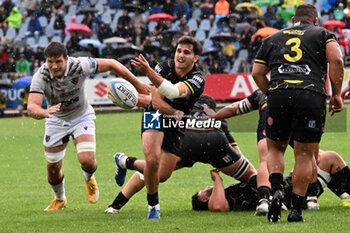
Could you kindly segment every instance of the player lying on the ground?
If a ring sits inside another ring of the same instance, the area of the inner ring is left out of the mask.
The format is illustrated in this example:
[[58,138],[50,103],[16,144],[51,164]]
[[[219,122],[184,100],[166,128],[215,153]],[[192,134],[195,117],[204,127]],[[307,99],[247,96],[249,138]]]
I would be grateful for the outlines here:
[[259,122],[257,130],[258,151],[259,157],[259,165],[257,178],[257,182],[259,201],[256,207],[256,215],[267,215],[269,208],[270,184],[268,178],[269,174],[267,168],[267,148],[265,132],[265,121],[266,109],[265,111],[266,103],[266,96],[258,89],[245,99],[233,103],[228,105],[216,112],[208,108],[204,108],[204,112],[211,117],[217,119],[223,119],[243,114],[259,109]]
[[[240,153],[236,145],[237,151],[230,145],[235,145],[234,139],[228,131],[226,120],[219,121],[222,127],[218,127],[217,123],[212,122],[215,127],[201,128],[190,127],[186,128],[185,135],[180,153],[180,157],[174,156],[162,156],[160,161],[159,178],[162,182],[167,180],[175,169],[183,167],[191,167],[197,162],[208,163],[217,168],[224,173],[256,188],[256,171],[252,164]],[[126,173],[126,169],[136,170],[140,173],[135,173],[105,212],[108,213],[117,213],[133,195],[144,187],[144,182],[142,178],[142,174],[145,164],[145,160],[139,160],[134,157],[129,157],[121,153],[116,153],[115,160],[117,165],[116,180],[118,185],[123,185]],[[203,111],[202,105],[205,104],[214,109],[216,104],[211,97],[204,95],[197,102],[191,112],[190,116],[190,120],[206,122],[207,121],[212,121]]]
[[[221,178],[217,170],[211,170],[211,176],[214,182],[214,186],[209,186],[195,194],[192,198],[192,210],[226,211],[231,211],[254,210],[258,202],[258,193],[252,188],[244,184],[240,183],[229,186],[225,189]],[[327,187],[339,197],[341,198],[343,206],[350,206],[350,175],[349,168],[339,154],[333,151],[320,151],[318,165],[318,180],[315,187],[309,186],[307,195],[310,200],[314,200],[321,195],[326,187]],[[284,185],[283,189],[285,198],[285,204],[288,209],[291,205],[292,184],[291,181],[292,173],[284,179]],[[305,209],[310,202],[305,202]],[[313,193],[309,192],[313,189]]]

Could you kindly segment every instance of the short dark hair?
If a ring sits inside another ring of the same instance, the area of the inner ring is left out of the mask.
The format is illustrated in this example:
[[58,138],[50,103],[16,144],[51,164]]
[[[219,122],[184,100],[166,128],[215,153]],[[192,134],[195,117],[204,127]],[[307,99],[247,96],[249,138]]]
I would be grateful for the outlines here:
[[176,45],[176,49],[179,44],[189,44],[193,45],[193,50],[195,55],[201,55],[202,51],[202,46],[200,42],[196,39],[194,37],[188,36],[184,36],[180,37]]
[[312,21],[318,16],[317,10],[314,5],[310,4],[300,4],[296,9],[295,16],[294,14],[295,21],[299,21],[303,20]]
[[67,54],[67,50],[65,46],[65,45],[60,42],[55,41],[51,41],[48,46],[45,48],[44,53],[45,58],[52,57],[58,58],[59,57],[62,55],[64,56],[62,57],[66,57],[68,53]]
[[208,203],[209,201],[204,202],[199,200],[198,196],[198,192],[192,196],[192,210],[199,211],[208,210]]
[[215,110],[216,106],[216,102],[211,96],[207,95],[201,95],[198,100],[197,103],[201,104],[205,104],[210,108],[214,110]]

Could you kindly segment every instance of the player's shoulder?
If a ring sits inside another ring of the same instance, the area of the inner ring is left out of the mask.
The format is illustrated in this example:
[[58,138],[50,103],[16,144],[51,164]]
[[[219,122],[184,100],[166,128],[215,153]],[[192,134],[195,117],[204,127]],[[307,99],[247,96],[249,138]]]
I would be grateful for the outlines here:
[[37,71],[33,76],[33,80],[42,80],[47,82],[51,79],[51,75],[48,67],[46,63],[44,63]]

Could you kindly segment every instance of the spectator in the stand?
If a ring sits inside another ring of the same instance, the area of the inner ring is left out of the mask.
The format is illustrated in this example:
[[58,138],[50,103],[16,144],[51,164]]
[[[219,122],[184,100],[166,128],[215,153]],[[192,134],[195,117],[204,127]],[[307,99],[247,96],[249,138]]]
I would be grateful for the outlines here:
[[278,14],[276,20],[272,25],[272,27],[280,30],[284,28],[285,24],[285,23],[281,15]]
[[33,63],[35,58],[35,53],[32,49],[30,45],[27,45],[24,50],[23,53],[25,57],[25,59],[29,61],[29,63]]
[[234,62],[236,50],[235,46],[227,40],[224,41],[224,47],[223,45],[222,52],[225,57],[226,55],[226,57],[230,64],[232,67],[232,65]]
[[246,73],[251,72],[250,66],[249,64],[244,57],[240,57],[242,58],[239,58],[239,64],[237,72],[240,73]]
[[162,11],[164,13],[168,13],[166,14],[172,15],[174,14],[175,6],[174,1],[172,0],[165,0],[163,4]]
[[183,18],[180,19],[180,22],[178,26],[177,27],[178,30],[182,32],[183,32],[184,35],[189,35],[190,31],[190,27],[189,27],[187,19],[183,17]]
[[65,35],[64,32],[66,25],[64,20],[62,14],[55,14],[55,19],[53,24],[54,32],[55,35],[63,36]]
[[97,58],[101,56],[99,56],[99,52],[98,48],[95,48],[92,44],[88,44],[87,48],[87,52],[88,50],[92,55],[92,57]]
[[34,36],[34,37],[38,43],[39,38],[42,33],[42,28],[39,20],[36,14],[35,13],[31,15],[31,18],[28,23],[27,30],[25,34],[27,37],[31,37]]
[[212,0],[202,0],[200,4],[199,3],[199,8],[201,11],[201,15],[196,19],[198,24],[199,25],[203,19],[209,19],[209,20],[212,26],[213,25],[214,19],[214,8],[215,2]]
[[20,27],[22,22],[22,16],[17,6],[13,7],[10,14],[7,19],[8,25],[8,27],[11,27],[17,29],[15,30],[19,30]]
[[111,43],[107,43],[106,45],[107,46],[102,49],[102,55],[101,53],[102,58],[112,58],[114,53],[114,48],[113,48]]
[[99,16],[101,15],[97,15],[93,13],[91,15],[91,30],[95,33],[93,34],[97,34],[100,26],[100,24],[102,21],[101,17]]
[[332,12],[335,5],[334,5],[336,1],[334,2],[333,0],[332,3],[328,0],[322,0],[321,5],[321,15],[325,15],[325,14],[327,15],[331,13]]
[[276,20],[276,16],[274,10],[275,9],[271,6],[268,6],[266,11],[264,15],[263,16],[266,26],[267,26],[271,27],[272,25]]
[[229,14],[230,6],[230,4],[225,0],[221,0],[217,1],[214,7],[215,19],[216,20],[221,19],[219,18],[225,17]]
[[144,25],[145,25],[146,21],[147,21],[145,16],[143,12],[141,12],[141,10],[137,8],[135,8],[134,13],[134,14],[131,18],[132,24],[136,26],[141,24]]
[[23,21],[25,21],[26,17],[30,16],[36,11],[37,11],[39,3],[38,4],[38,0],[24,0],[26,1],[22,1],[22,3],[21,3],[25,10],[23,13]]
[[284,3],[281,7],[281,10],[276,13],[277,17],[278,15],[282,15],[281,16],[284,22],[284,24],[289,23],[287,22],[291,21],[291,17],[294,16],[294,15],[295,14],[287,9],[285,4]]
[[132,44],[136,45],[137,46],[141,48],[139,49],[143,49],[145,45],[151,43],[151,39],[148,34],[148,30],[143,27],[143,24],[139,24],[135,26],[135,32],[133,35],[132,40]]
[[5,113],[6,105],[6,99],[5,95],[3,95],[0,91],[0,117],[4,117]]
[[262,43],[262,39],[264,39],[260,36],[256,36],[253,40],[251,44],[250,49],[248,49],[248,57],[247,62],[250,64],[252,64],[257,53]]
[[153,53],[152,52],[149,56],[148,62],[150,66],[152,69],[158,64],[155,57]]
[[69,51],[71,55],[72,51],[73,53],[77,51],[80,51],[80,47],[79,43],[80,39],[77,33],[75,32],[74,31],[71,35],[71,37],[69,41],[70,43],[70,47]]
[[0,64],[4,63],[5,62],[6,62],[8,55],[4,48],[5,47],[0,46]]
[[92,28],[92,21],[89,13],[85,13],[84,15],[83,13],[83,20],[82,18],[81,24],[83,24],[89,27],[90,28]]
[[344,4],[340,2],[339,2],[337,6],[334,10],[333,12],[334,18],[337,20],[341,20],[339,21],[343,20],[344,16]]
[[188,20],[190,18],[191,14],[191,8],[189,4],[184,0],[177,0],[175,5],[174,12],[174,17],[175,15],[176,19],[180,19],[184,17]]
[[14,81],[18,76],[16,72],[16,64],[14,58],[12,54],[9,54],[6,62],[1,64],[1,69],[0,69],[3,73],[3,77],[4,77],[11,80],[12,81]]
[[43,53],[43,48],[39,46],[38,48],[37,46],[36,54],[35,52],[34,59],[38,59],[40,61],[38,62],[45,61],[44,52]]
[[134,32],[135,34],[134,29],[132,24],[130,21],[129,25],[125,26],[120,22],[119,22],[116,29],[113,33],[114,36],[116,36],[124,38],[127,42],[131,42],[133,38]]
[[74,15],[72,15],[69,20],[70,21],[66,24],[65,31],[65,35],[68,36],[72,34],[67,30],[67,29],[71,27],[73,25],[78,23],[76,20],[76,16]]
[[1,5],[2,7],[3,5],[7,16],[9,16],[12,10],[15,6],[15,4],[11,1],[13,0],[4,0]]
[[40,16],[44,16],[49,20],[50,20],[52,11],[52,4],[51,0],[41,0],[41,1],[38,8],[38,13],[37,11],[39,18]]
[[4,9],[4,6],[0,6],[0,28],[2,28],[3,34],[6,35],[7,30],[8,26],[7,21],[7,17],[6,13]]
[[18,77],[22,77],[30,75],[30,64],[28,60],[26,59],[24,54],[22,54],[21,53],[20,58],[16,63],[16,72],[18,76]]
[[108,38],[113,37],[113,33],[111,27],[107,24],[106,24],[102,21],[100,24],[98,32],[98,38],[102,43],[104,39]]
[[118,20],[117,24],[122,26],[123,27],[128,27],[131,22],[131,19],[129,15],[128,14],[128,10],[124,9],[122,13],[122,16],[119,17]]
[[153,4],[150,6],[150,10],[149,13],[150,15],[158,13],[161,13],[162,12],[162,8],[160,4],[156,1],[152,1],[154,2],[150,2]]
[[248,49],[250,45],[251,39],[253,35],[252,31],[251,30],[250,25],[245,25],[243,30],[241,34],[240,35],[240,47],[238,52],[237,50],[237,54],[240,50],[244,49]]
[[63,14],[64,12],[65,7],[64,2],[63,0],[55,0],[53,1],[52,2],[52,13],[59,14]]

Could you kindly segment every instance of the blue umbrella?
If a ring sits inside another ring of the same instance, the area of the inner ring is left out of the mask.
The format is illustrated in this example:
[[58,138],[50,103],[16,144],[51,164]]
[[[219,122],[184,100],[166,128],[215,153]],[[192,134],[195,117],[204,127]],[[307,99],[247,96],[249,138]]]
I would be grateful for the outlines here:
[[84,39],[79,41],[79,45],[83,47],[88,47],[89,43],[90,44],[95,47],[98,48],[100,48],[104,46],[105,45],[100,42],[100,41],[93,39]]
[[211,46],[206,48],[205,48],[203,52],[202,51],[202,55],[207,55],[212,53],[216,53],[220,51],[221,51],[221,49],[217,47],[213,46]]
[[168,29],[163,31],[162,30],[162,34],[168,33],[172,33],[173,34],[178,33],[183,34],[183,32],[179,30],[175,29]]

